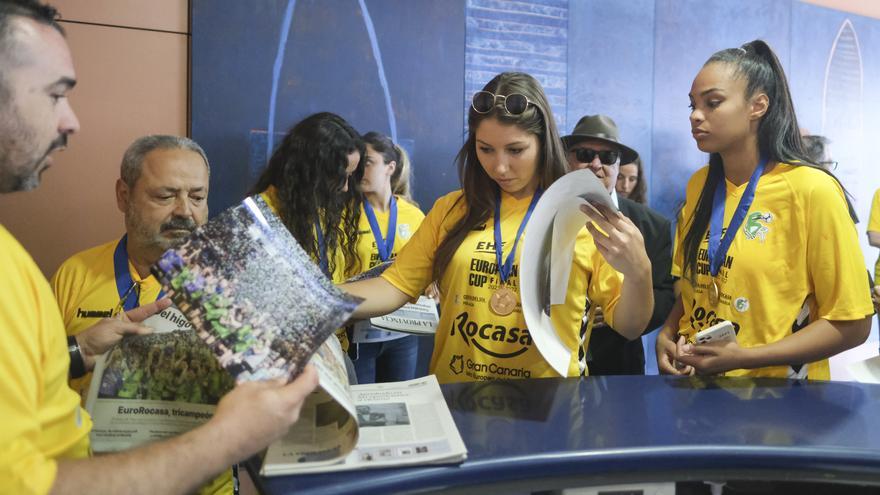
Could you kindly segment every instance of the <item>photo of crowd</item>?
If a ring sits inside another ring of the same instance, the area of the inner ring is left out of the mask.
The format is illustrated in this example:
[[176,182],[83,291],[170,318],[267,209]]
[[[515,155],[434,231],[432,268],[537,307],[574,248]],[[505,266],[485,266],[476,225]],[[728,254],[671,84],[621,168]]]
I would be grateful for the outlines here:
[[174,302],[195,326],[197,334],[210,347],[223,367],[239,380],[254,380],[296,376],[321,343],[347,320],[358,302],[340,292],[328,281],[300,247],[264,200],[258,196],[246,199],[243,203],[224,212],[200,228],[181,246],[164,254],[153,269]]
[[129,399],[175,401],[200,404],[215,404],[235,385],[232,376],[220,367],[211,350],[192,332],[186,330],[126,338],[108,354],[98,396],[102,399]]

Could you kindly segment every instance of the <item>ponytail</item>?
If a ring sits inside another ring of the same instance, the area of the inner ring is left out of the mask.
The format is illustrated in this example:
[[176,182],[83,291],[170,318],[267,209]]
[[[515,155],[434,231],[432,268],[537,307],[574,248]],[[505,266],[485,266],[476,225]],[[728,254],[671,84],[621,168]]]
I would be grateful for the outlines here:
[[[747,83],[745,97],[750,98],[760,92],[766,93],[769,101],[768,108],[758,125],[757,135],[759,153],[771,162],[786,163],[796,166],[811,166],[829,174],[840,184],[839,180],[830,172],[818,165],[810,156],[801,136],[786,76],[779,60],[769,45],[762,40],[754,40],[739,47],[722,50],[712,55],[703,66],[721,62],[732,67],[738,77],[744,77]],[[691,218],[683,220],[687,230],[682,244],[684,261],[682,269],[684,277],[694,283],[699,248],[708,228],[711,215],[714,192],[719,182],[724,180],[723,161],[719,153],[711,153],[707,178]],[[848,209],[854,221],[858,221],[848,192],[844,189]]]

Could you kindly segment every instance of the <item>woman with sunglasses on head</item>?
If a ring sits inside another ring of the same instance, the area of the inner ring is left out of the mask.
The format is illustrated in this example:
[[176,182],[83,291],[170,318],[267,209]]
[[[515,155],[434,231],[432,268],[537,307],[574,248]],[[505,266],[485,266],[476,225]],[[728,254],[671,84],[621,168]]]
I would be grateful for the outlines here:
[[639,157],[630,163],[620,165],[616,184],[615,186],[617,194],[632,201],[642,204],[647,204],[647,188],[643,176],[643,168],[641,158]]
[[[395,183],[404,194],[409,194],[410,165],[407,154],[386,136],[376,132],[369,132],[363,136],[366,146],[364,172],[358,188],[363,196],[360,217],[357,251],[361,270],[365,271],[394,258],[415,232],[424,218],[422,211],[404,196],[393,192]],[[414,378],[418,351],[418,338],[413,335],[367,327],[356,327],[353,333],[353,345],[358,346],[354,363],[359,384],[408,380]]]
[[[778,59],[766,43],[757,39],[738,48],[723,50],[712,55],[696,76],[690,91],[692,133],[699,149],[710,154],[709,164],[690,178],[678,228],[673,274],[682,276],[680,298],[657,339],[657,359],[661,372],[674,374],[693,373],[829,379],[828,357],[864,342],[870,330],[871,301],[865,288],[865,267],[843,188],[833,175],[809,160],[801,138],[786,78]],[[730,322],[737,333],[736,341],[694,345],[694,334],[723,320]],[[809,306],[811,318],[803,327],[795,322],[804,305]]]
[[[346,273],[357,272],[356,242],[359,216],[358,205],[358,194],[355,189],[363,173],[364,144],[359,134],[340,116],[326,112],[310,115],[290,129],[272,155],[266,168],[248,194],[259,194],[277,214],[299,244],[335,283],[344,282]],[[347,340],[343,330],[336,333],[347,350]]]
[[[566,172],[566,159],[550,108],[539,82],[525,73],[502,73],[474,96],[468,119],[468,139],[456,157],[462,189],[439,198],[412,239],[382,277],[343,286],[348,291],[365,299],[355,314],[360,317],[387,314],[420,294],[433,281],[438,279],[442,295],[441,314],[430,370],[442,382],[495,379],[550,377],[556,374],[534,346],[521,310],[518,273],[522,234],[541,192]],[[578,336],[587,296],[607,309],[608,318],[629,338],[637,338],[651,315],[652,297],[650,267],[639,232],[627,219],[605,210],[605,218],[597,215],[593,219],[603,232],[588,224],[577,244],[565,303],[552,308],[551,317],[571,352],[568,376],[583,374],[577,351],[584,344]]]

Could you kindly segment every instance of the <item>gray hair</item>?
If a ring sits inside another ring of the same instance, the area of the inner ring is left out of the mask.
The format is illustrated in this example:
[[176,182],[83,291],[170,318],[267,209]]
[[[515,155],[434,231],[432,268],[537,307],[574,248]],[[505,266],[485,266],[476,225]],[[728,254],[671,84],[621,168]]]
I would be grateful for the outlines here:
[[183,149],[198,153],[202,158],[210,175],[210,166],[204,150],[194,141],[186,137],[167,135],[149,135],[137,139],[130,145],[124,154],[121,165],[121,178],[130,188],[134,186],[141,174],[143,161],[147,154],[158,149],[166,150]]

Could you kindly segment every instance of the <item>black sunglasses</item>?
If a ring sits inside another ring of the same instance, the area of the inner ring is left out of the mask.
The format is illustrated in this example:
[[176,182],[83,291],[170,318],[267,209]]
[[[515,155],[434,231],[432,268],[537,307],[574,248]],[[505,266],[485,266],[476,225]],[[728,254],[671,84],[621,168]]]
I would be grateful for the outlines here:
[[472,106],[473,110],[480,114],[485,114],[490,112],[494,107],[498,98],[503,101],[505,110],[512,115],[520,115],[525,112],[529,104],[532,104],[524,94],[514,93],[507,95],[499,95],[486,91],[477,91],[472,98]]
[[620,152],[613,150],[608,150],[598,151],[588,148],[579,148],[573,151],[578,162],[583,163],[591,163],[598,154],[601,163],[605,165],[612,165],[616,163],[620,156]]

